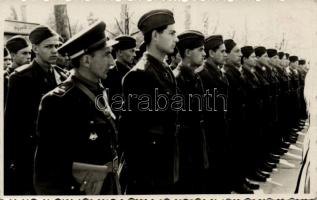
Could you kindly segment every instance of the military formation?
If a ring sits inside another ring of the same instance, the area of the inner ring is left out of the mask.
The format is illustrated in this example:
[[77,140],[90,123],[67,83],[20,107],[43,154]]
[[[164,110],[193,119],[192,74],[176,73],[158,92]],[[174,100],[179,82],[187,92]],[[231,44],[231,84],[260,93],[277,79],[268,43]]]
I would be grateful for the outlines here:
[[175,21],[173,13],[165,8],[146,12],[139,20],[137,26],[144,36],[144,40],[137,50],[136,39],[125,34],[110,40],[105,33],[106,23],[98,21],[66,41],[51,28],[41,25],[33,29],[28,37],[14,36],[7,41],[4,50],[4,195],[83,195],[114,194],[228,194],[232,193],[251,194],[260,187],[258,182],[265,182],[279,162],[281,156],[287,152],[290,145],[297,142],[298,131],[302,129],[307,118],[306,107],[303,92],[307,70],[306,61],[288,53],[261,46],[241,46],[231,39],[223,39],[222,35],[207,36],[196,30],[187,30],[179,34],[175,30]]

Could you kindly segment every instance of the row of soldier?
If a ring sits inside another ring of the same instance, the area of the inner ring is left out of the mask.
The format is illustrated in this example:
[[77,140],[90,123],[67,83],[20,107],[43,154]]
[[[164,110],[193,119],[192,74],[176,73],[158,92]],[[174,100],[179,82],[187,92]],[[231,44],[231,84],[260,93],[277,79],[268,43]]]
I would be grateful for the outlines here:
[[[233,192],[251,194],[260,187],[256,182],[265,182],[291,143],[295,143],[298,136],[296,132],[301,129],[307,116],[303,93],[304,81],[307,70],[304,59],[298,61],[298,57],[260,46],[256,47],[248,46],[240,47],[232,39],[224,40],[220,34],[206,37],[198,31],[191,30],[175,35],[173,12],[161,8],[144,14],[138,22],[138,27],[145,37],[139,51],[135,50],[136,40],[129,36],[121,36],[109,41],[105,35],[105,23],[101,22],[96,23],[64,43],[60,36],[49,27],[40,26],[31,31],[29,38],[35,58],[31,62],[31,47],[24,37],[16,36],[7,41],[4,53],[4,63],[7,68],[4,79],[5,97],[4,132],[5,194],[17,195],[36,194],[189,194],[197,193],[216,194],[225,194]],[[196,95],[204,96],[208,91],[214,91],[213,95],[220,97],[212,110],[208,110],[201,102],[185,99],[183,107],[191,109],[176,109],[170,105],[163,110],[155,110],[154,107],[165,107],[160,100],[145,109],[140,109],[140,98],[130,98],[133,94],[139,97],[165,95],[165,102],[173,102],[175,96],[180,94],[186,97]],[[63,60],[62,64],[72,69],[68,71],[58,66],[58,60]],[[114,104],[119,96],[119,100],[120,109],[114,109]]]

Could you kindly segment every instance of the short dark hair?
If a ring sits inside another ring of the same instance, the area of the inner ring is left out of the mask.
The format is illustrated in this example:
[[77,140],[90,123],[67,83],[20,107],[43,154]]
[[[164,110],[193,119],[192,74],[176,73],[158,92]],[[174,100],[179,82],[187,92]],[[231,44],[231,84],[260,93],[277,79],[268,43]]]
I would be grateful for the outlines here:
[[223,43],[220,44],[215,46],[216,47],[210,48],[206,48],[204,49],[206,54],[206,58],[210,57],[209,56],[209,50],[211,50],[215,52],[219,49],[222,44],[225,44]]
[[147,45],[149,45],[151,41],[152,37],[152,33],[153,31],[157,31],[158,33],[162,33],[167,27],[169,25],[166,25],[159,27],[152,30],[144,34],[144,43]]
[[95,51],[91,51],[93,52],[88,52],[82,55],[71,60],[71,67],[69,68],[79,68],[80,64],[80,60],[82,56],[83,57],[85,55],[91,55],[93,58],[95,54]]

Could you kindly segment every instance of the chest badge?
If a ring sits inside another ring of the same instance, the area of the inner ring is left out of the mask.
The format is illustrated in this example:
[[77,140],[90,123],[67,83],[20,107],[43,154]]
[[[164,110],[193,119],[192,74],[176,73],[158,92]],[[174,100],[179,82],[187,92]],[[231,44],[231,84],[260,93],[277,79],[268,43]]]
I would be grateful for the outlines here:
[[94,141],[98,138],[98,136],[96,132],[91,132],[89,138],[89,140]]

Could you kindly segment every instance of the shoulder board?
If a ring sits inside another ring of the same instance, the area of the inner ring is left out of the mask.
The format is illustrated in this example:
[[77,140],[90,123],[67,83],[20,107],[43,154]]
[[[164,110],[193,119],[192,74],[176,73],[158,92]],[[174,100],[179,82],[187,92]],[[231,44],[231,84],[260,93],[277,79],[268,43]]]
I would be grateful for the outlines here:
[[145,58],[147,57],[142,57],[142,59],[131,69],[137,70],[141,70],[143,71],[147,69],[149,65],[149,63],[147,59]]
[[199,66],[196,70],[195,68],[195,73],[199,73],[203,71],[204,69],[204,65]]
[[61,84],[53,90],[52,89],[52,94],[58,96],[62,97],[63,96],[69,92],[74,86],[74,83],[70,81],[67,81]]
[[21,73],[23,71],[28,71],[28,69],[31,69],[31,65],[33,64],[26,64],[24,65],[23,65],[19,67],[17,67],[14,71],[14,72]]

